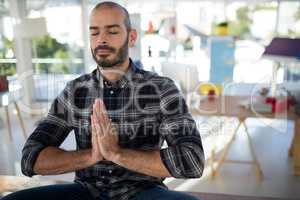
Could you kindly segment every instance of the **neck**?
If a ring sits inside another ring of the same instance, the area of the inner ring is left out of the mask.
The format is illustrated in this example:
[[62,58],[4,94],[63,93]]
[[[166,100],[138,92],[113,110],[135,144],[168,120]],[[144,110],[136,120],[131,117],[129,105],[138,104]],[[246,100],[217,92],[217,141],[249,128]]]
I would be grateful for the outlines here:
[[105,69],[100,69],[100,71],[102,75],[107,81],[112,82],[116,82],[121,79],[124,74],[128,71],[129,67],[129,58],[125,60],[125,62],[120,65],[112,67],[113,68]]

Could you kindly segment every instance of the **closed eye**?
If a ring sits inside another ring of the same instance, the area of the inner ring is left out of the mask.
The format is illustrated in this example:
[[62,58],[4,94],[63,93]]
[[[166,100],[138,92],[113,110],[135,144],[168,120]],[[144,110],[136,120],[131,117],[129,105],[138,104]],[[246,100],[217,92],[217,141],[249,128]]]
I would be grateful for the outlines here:
[[92,36],[95,36],[99,34],[99,32],[95,32],[97,33],[91,33]]
[[114,35],[119,33],[120,32],[110,31],[107,33],[112,34]]

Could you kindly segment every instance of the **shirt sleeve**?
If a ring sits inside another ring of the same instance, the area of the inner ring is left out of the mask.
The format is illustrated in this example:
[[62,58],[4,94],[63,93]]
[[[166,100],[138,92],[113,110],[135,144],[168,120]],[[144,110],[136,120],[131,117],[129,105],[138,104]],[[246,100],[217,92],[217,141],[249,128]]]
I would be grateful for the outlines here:
[[39,154],[43,149],[49,146],[60,146],[67,136],[72,129],[70,121],[71,113],[69,107],[71,95],[69,83],[62,92],[58,96],[53,102],[49,111],[46,117],[40,121],[35,129],[31,135],[30,135],[25,144],[22,151],[21,168],[23,174],[30,177],[36,174],[33,169],[34,165]]
[[172,80],[166,79],[161,89],[160,101],[161,115],[162,121],[160,127],[160,132],[167,143],[168,147],[160,150],[160,156],[165,166],[171,175],[176,178],[197,178],[202,176],[205,160],[201,138],[194,120],[188,111],[188,109],[184,99]]

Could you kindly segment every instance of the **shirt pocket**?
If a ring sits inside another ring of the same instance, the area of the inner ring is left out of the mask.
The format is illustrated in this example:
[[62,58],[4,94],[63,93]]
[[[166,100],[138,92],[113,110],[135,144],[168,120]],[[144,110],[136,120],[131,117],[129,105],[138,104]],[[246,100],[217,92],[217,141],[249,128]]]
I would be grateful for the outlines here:
[[141,109],[141,113],[145,114],[146,115],[156,115],[156,117],[159,117],[160,109],[160,104],[158,103],[148,103]]

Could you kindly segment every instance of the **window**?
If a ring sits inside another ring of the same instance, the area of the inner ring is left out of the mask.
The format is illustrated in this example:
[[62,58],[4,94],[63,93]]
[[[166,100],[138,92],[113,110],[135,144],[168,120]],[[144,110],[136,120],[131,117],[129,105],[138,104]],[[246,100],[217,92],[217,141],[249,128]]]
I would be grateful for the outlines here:
[[300,37],[300,2],[298,1],[290,1],[285,2],[285,1],[280,3],[279,14],[278,33],[281,36],[296,37]]
[[14,75],[16,72],[16,67],[15,56],[13,51],[12,34],[13,30],[12,29],[12,19],[9,14],[9,1],[5,1],[4,0],[0,1],[0,74],[5,75]]
[[30,0],[32,1],[28,1],[28,18],[43,17],[46,19],[47,27],[47,31],[49,34],[42,37],[32,39],[32,53],[34,68],[37,74],[49,73],[70,74],[84,73],[83,51],[82,18],[82,10],[80,1],[73,0],[71,1],[60,1],[56,0],[50,1],[41,1],[40,5],[33,4],[37,1]]

